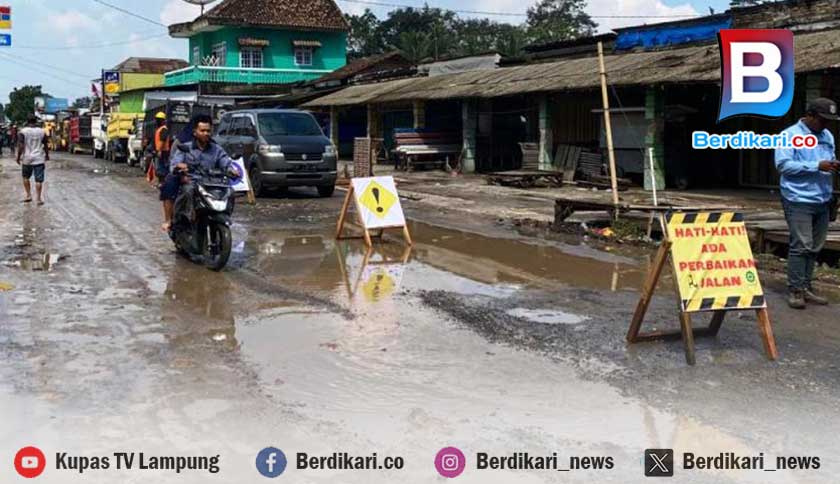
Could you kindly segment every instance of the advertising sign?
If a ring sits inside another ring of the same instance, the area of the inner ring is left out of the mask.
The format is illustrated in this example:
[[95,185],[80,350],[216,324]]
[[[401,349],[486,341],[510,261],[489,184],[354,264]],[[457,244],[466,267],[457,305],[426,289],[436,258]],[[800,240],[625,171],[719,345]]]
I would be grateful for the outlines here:
[[119,93],[120,89],[120,73],[116,71],[105,71],[103,74],[103,81],[105,94],[113,96]]
[[65,111],[69,109],[69,103],[68,99],[64,98],[46,98],[44,104],[44,112],[52,114],[62,111]]
[[[11,12],[11,7],[7,6],[0,6],[0,29],[12,29]],[[1,41],[0,45],[3,45]]]

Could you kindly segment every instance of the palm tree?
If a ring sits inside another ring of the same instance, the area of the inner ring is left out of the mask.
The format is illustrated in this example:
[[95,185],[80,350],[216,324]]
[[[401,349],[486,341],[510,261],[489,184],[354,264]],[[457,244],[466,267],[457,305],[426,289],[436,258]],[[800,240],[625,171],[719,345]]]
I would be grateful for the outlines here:
[[404,32],[400,34],[400,49],[404,57],[413,63],[417,64],[430,57],[431,47],[430,35],[420,32]]

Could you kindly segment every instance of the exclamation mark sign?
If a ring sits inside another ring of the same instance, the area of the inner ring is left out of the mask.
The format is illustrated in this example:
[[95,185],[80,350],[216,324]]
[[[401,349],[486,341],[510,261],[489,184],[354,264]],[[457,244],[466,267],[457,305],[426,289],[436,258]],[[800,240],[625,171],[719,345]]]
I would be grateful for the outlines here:
[[377,209],[375,210],[379,213],[381,213],[385,210],[380,205],[380,193],[379,189],[374,187],[373,189],[372,187],[372,193],[375,199],[377,204]]

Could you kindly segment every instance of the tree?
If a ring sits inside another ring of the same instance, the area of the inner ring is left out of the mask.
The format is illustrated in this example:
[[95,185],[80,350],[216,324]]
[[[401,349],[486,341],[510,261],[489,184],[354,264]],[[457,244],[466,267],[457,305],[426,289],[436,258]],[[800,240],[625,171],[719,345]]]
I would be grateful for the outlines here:
[[76,98],[73,103],[71,108],[80,109],[90,109],[93,105],[94,99],[91,97],[82,97],[80,98]]
[[[402,33],[422,33],[427,34],[435,30],[443,29],[447,31],[455,31],[457,16],[454,12],[426,6],[422,10],[409,7],[396,9],[390,12],[387,19],[382,21],[377,32],[386,48],[401,47]],[[443,37],[439,36],[433,40],[439,43],[438,49],[439,55],[443,56],[442,47]]]
[[23,124],[34,112],[34,99],[38,96],[51,97],[43,92],[41,86],[35,86],[27,85],[20,88],[14,88],[9,95],[9,103],[6,107],[6,115],[10,118],[11,122],[18,124]]
[[360,15],[345,14],[345,16],[351,28],[348,38],[348,53],[351,58],[358,58],[370,56],[384,52],[385,47],[379,34],[380,21],[370,9],[366,9],[364,13]]
[[422,32],[411,32],[403,32],[400,36],[399,48],[403,56],[412,63],[417,64],[429,58],[431,53],[431,44],[429,35]]
[[5,120],[5,108],[3,104],[1,102],[0,105],[0,122],[6,121]]
[[531,37],[535,43],[544,43],[565,40],[583,36],[592,35],[597,25],[585,12],[586,0],[539,0],[537,4],[528,10],[526,23]]
[[496,50],[502,55],[508,57],[516,57],[522,54],[523,49],[529,42],[528,36],[524,28],[505,24],[500,24],[496,42]]

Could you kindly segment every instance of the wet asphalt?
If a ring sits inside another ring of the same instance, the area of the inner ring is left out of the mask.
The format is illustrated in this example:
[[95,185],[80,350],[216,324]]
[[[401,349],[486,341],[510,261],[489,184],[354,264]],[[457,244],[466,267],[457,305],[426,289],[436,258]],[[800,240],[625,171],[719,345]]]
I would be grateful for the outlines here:
[[[368,255],[359,241],[335,241],[333,232],[343,193],[324,200],[306,188],[261,199],[257,206],[236,206],[233,256],[227,270],[216,274],[178,257],[159,229],[160,213],[155,191],[142,180],[137,169],[85,157],[58,154],[49,165],[45,207],[20,204],[19,171],[10,157],[0,159],[0,342],[0,462],[11,462],[18,448],[34,444],[45,451],[92,457],[126,450],[151,454],[220,456],[221,473],[111,470],[79,472],[48,469],[38,482],[262,482],[253,464],[258,450],[271,445],[287,452],[377,454],[405,457],[403,471],[287,471],[278,480],[299,483],[443,482],[433,467],[435,453],[444,446],[460,447],[470,460],[477,451],[501,456],[519,453],[614,457],[613,470],[564,472],[468,470],[456,480],[469,483],[646,482],[641,459],[645,448],[668,448],[708,455],[730,452],[747,455],[822,457],[819,471],[678,471],[678,483],[836,483],[840,427],[840,325],[836,306],[793,312],[785,307],[778,281],[767,281],[771,313],[782,359],[771,364],[764,357],[753,315],[731,313],[717,339],[697,342],[697,366],[686,367],[679,342],[626,346],[624,338],[651,254],[608,254],[583,245],[519,237],[511,226],[403,200],[417,245],[406,251],[396,233]],[[652,303],[647,328],[676,328],[674,293],[666,282]],[[25,482],[2,466],[0,482]]]

